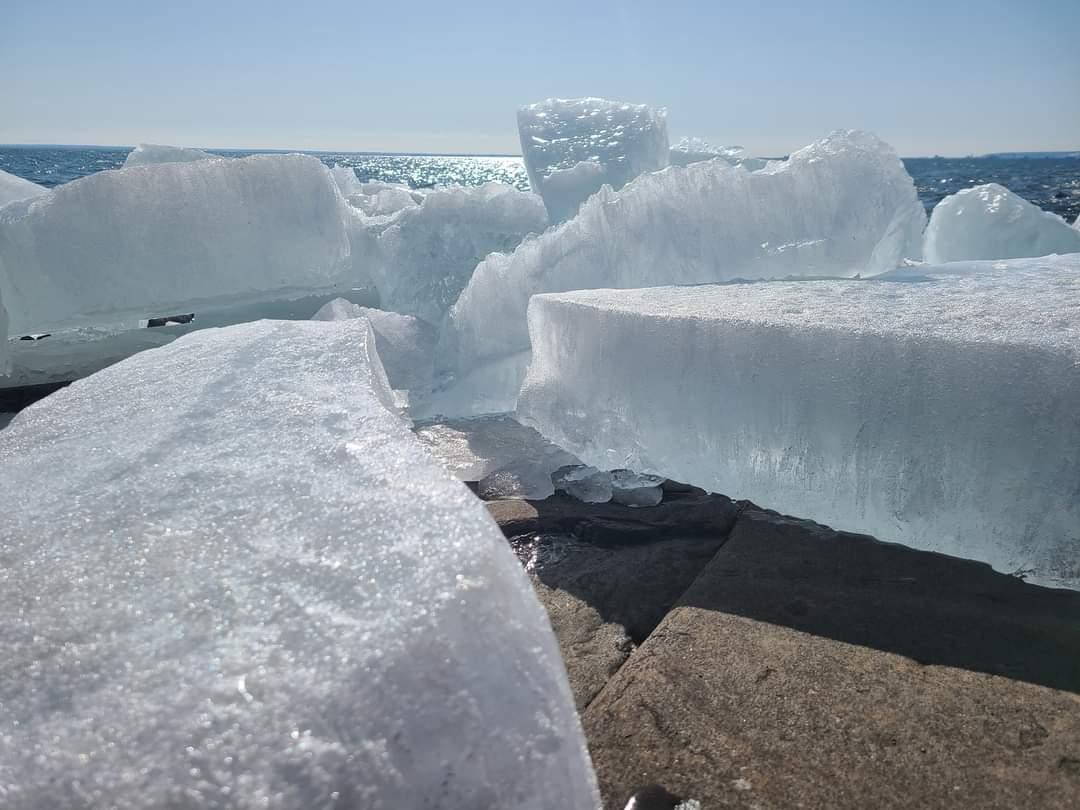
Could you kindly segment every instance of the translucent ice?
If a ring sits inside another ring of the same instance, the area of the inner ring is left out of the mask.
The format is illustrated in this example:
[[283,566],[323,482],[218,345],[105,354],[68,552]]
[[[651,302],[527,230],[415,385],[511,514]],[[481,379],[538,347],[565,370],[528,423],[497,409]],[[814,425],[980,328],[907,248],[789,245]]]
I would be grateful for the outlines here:
[[366,320],[331,323],[270,321],[200,332],[111,367],[23,411],[0,435],[0,459],[7,480],[0,490],[0,614],[0,789],[5,810],[53,808],[284,808],[572,808],[592,810],[600,805],[557,644],[524,572],[480,502],[436,465],[385,403],[387,391]]
[[431,394],[418,400],[413,400],[411,410],[414,416],[423,418],[439,415],[451,417],[463,417],[499,413],[512,412],[516,409],[518,393],[525,376],[531,355],[527,350],[482,364],[459,376],[443,377]]
[[612,476],[610,472],[603,471],[591,466],[578,464],[561,467],[550,475],[554,490],[563,492],[585,503],[605,503],[612,500],[613,494]]
[[663,493],[661,487],[665,479],[659,476],[638,473],[625,469],[616,469],[611,472],[612,498],[614,502],[633,507],[644,507],[655,506],[662,501]]
[[335,164],[330,170],[333,177],[343,195],[348,199],[351,195],[363,194],[363,186],[352,167],[339,164]]
[[124,168],[135,166],[164,163],[187,162],[218,158],[220,157],[197,149],[163,145],[147,144],[140,144],[128,155],[123,164]]
[[748,170],[753,171],[764,167],[768,161],[762,158],[751,157],[742,146],[714,147],[703,139],[694,137],[683,137],[678,143],[670,148],[670,163],[674,166],[683,166],[706,160],[721,159],[732,165],[740,165]]
[[928,262],[939,263],[965,260],[1021,258],[1080,252],[1080,234],[1057,215],[1044,211],[998,184],[991,183],[960,191],[943,199],[933,210],[924,238],[924,257]]
[[537,293],[605,287],[621,288],[799,275],[864,275],[892,269],[905,257],[919,256],[925,215],[909,175],[892,149],[872,135],[856,132],[839,132],[755,173],[714,160],[643,176],[620,192],[603,191],[585,204],[576,218],[535,238],[526,239],[512,254],[494,254],[479,265],[451,312],[440,345],[440,367],[459,371],[529,346],[524,314],[530,297]]
[[518,416],[588,463],[604,468],[625,466],[672,477],[774,509],[905,544],[981,560],[1003,571],[1031,570],[1037,580],[1080,585],[1080,418],[1080,253],[1063,257],[916,267],[891,273],[885,279],[797,281],[633,290],[596,290],[534,297],[528,314],[534,357],[518,403]]
[[551,99],[522,108],[518,112],[518,126],[522,150],[532,189],[542,196],[551,222],[560,222],[572,217],[584,201],[606,183],[617,190],[642,173],[666,168],[669,160],[665,110],[595,98]]
[[49,189],[7,172],[0,170],[0,206],[15,201],[43,195],[48,193]]
[[300,290],[324,290],[353,285],[345,220],[347,208],[328,170],[315,157],[296,155],[264,155],[245,158],[159,164],[98,173],[60,186],[44,197],[13,203],[0,210],[0,284],[13,330],[35,331],[197,310],[208,300],[286,297]]
[[478,187],[452,187],[433,191],[425,195],[420,204],[404,205],[388,217],[359,217],[353,225],[361,231],[353,236],[354,260],[369,273],[378,291],[382,308],[419,317],[437,326],[466,284],[478,263],[493,251],[513,250],[527,234],[541,232],[546,226],[546,215],[542,204],[535,196],[504,184],[492,182]]
[[434,352],[437,336],[434,327],[417,318],[358,305],[340,298],[327,303],[313,316],[313,320],[335,321],[364,317],[371,323],[375,336],[377,350],[391,385],[396,389],[425,389],[430,387],[432,381]]

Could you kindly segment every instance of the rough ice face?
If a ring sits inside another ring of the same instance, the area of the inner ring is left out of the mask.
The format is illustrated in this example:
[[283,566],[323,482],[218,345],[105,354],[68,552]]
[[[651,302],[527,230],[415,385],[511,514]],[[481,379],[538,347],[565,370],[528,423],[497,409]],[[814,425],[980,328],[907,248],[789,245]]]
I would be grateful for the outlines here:
[[0,284],[14,330],[34,331],[196,310],[207,301],[281,296],[299,290],[320,290],[352,284],[344,202],[327,169],[314,157],[297,155],[267,155],[245,158],[172,163],[101,172],[60,186],[42,198],[14,203],[0,210]]
[[1080,234],[1057,215],[1044,211],[998,184],[991,183],[960,191],[941,200],[933,210],[924,238],[924,257],[929,263],[940,263],[965,260],[1033,257],[1080,252]]
[[1032,570],[1036,579],[1080,585],[1080,418],[1080,253],[1064,257],[917,267],[891,274],[892,280],[800,281],[635,290],[596,290],[535,297],[529,309],[534,357],[518,403],[518,417],[591,465],[646,470],[843,529],[987,562],[1002,571]]
[[491,182],[475,188],[455,187],[435,190],[425,195],[420,204],[404,206],[388,218],[358,217],[353,226],[359,230],[352,240],[356,261],[368,271],[378,291],[382,308],[418,317],[437,325],[466,284],[478,263],[491,252],[513,250],[526,235],[544,230],[547,221],[543,205],[535,196],[504,184]]
[[48,193],[49,189],[17,176],[0,170],[0,207],[10,202],[40,196]]
[[396,389],[425,389],[430,387],[433,374],[433,361],[437,335],[434,327],[416,318],[382,310],[364,307],[340,298],[327,303],[313,316],[313,320],[332,321],[365,318],[371,323],[375,336],[377,350],[391,385]]
[[380,810],[568,807],[592,810],[600,805],[557,644],[522,569],[480,502],[436,465],[385,403],[388,393],[367,322],[359,319],[336,323],[267,321],[198,333],[122,362],[23,411],[0,435],[0,457],[7,483],[0,490],[0,612],[0,785],[5,810],[177,807],[201,809],[354,807]]
[[140,144],[133,151],[129,153],[123,165],[124,168],[154,164],[196,161],[210,159],[225,159],[198,149],[152,144]]
[[594,288],[623,288],[802,275],[866,275],[895,268],[902,258],[919,256],[925,215],[909,175],[892,149],[872,135],[856,132],[839,132],[755,173],[715,160],[643,176],[620,192],[603,191],[588,202],[576,218],[520,245],[512,254],[493,254],[480,264],[452,310],[440,341],[440,368],[461,370],[529,346],[525,315],[529,298],[537,293]]
[[551,99],[518,110],[518,127],[524,160],[532,189],[542,196],[551,222],[561,222],[573,216],[583,202],[605,184],[620,189],[640,174],[666,168],[669,158],[665,110],[595,98]]

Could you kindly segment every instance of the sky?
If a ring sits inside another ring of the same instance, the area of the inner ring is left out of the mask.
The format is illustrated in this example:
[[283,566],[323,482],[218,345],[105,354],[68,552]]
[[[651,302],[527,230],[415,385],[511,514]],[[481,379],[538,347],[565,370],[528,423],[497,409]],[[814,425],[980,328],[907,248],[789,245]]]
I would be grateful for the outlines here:
[[457,153],[518,153],[516,107],[550,97],[596,96],[666,107],[672,143],[683,135],[702,137],[717,145],[739,144],[760,155],[783,155],[839,127],[873,130],[906,156],[1080,149],[1080,0],[877,2],[684,1],[676,3],[588,0],[523,3],[410,0],[405,2],[234,0],[167,2],[152,0],[0,0],[0,143],[132,145],[141,142],[203,147],[272,148]]

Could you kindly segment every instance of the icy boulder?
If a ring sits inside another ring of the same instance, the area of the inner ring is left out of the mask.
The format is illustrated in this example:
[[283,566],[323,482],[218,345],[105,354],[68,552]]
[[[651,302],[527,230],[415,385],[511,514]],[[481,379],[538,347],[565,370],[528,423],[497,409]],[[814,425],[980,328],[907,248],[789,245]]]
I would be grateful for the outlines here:
[[386,386],[365,320],[334,323],[268,321],[201,332],[122,362],[28,408],[0,434],[0,456],[9,484],[1,488],[0,645],[0,782],[5,810],[53,808],[373,808],[597,808],[599,800],[556,641],[525,574],[481,502],[434,464],[402,422],[385,407]]
[[556,223],[571,218],[586,199],[607,184],[618,190],[640,174],[665,168],[669,162],[666,110],[593,98],[551,99],[518,110],[518,126],[522,150],[532,189],[542,196],[551,222]]
[[361,306],[340,298],[327,303],[313,316],[313,320],[334,321],[366,317],[373,329],[378,353],[390,383],[396,389],[423,389],[429,387],[432,381],[434,352],[437,340],[436,329],[418,318]]
[[14,201],[40,196],[48,193],[49,189],[17,176],[0,170],[0,207]]
[[529,347],[525,316],[529,298],[537,293],[596,288],[623,288],[802,275],[866,275],[893,269],[905,257],[918,257],[925,214],[912,181],[894,151],[870,133],[840,132],[752,173],[718,159],[641,177],[621,192],[603,191],[590,200],[575,219],[521,244],[512,254],[494,254],[479,265],[450,315],[440,344],[440,367],[459,370]]
[[916,267],[882,280],[813,280],[634,290],[596,290],[534,297],[528,313],[534,357],[518,403],[518,417],[589,464],[654,472],[791,514],[888,540],[988,562],[1002,571],[1027,571],[1040,581],[1080,585],[1080,418],[1080,253],[1065,257]]
[[468,282],[477,264],[492,252],[513,250],[526,235],[543,231],[547,222],[544,206],[535,196],[504,184],[492,182],[478,187],[450,187],[426,193],[419,205],[403,206],[389,218],[358,218],[353,225],[362,232],[353,236],[354,260],[369,273],[379,293],[381,306],[385,309],[416,316],[437,325]]
[[937,263],[967,260],[1020,258],[1080,252],[1080,233],[1055,214],[1044,211],[999,184],[991,183],[960,191],[941,200],[933,210],[924,238],[924,257],[928,262]]
[[160,164],[98,173],[60,186],[46,196],[0,208],[0,284],[14,330],[39,331],[66,326],[195,311],[206,301],[282,297],[302,291],[327,290],[353,283],[344,202],[328,170],[314,157],[297,155],[262,155],[247,158]]
[[220,157],[197,149],[163,145],[147,144],[139,144],[127,157],[123,165],[124,168],[154,164],[184,162],[188,162],[211,159],[221,159]]

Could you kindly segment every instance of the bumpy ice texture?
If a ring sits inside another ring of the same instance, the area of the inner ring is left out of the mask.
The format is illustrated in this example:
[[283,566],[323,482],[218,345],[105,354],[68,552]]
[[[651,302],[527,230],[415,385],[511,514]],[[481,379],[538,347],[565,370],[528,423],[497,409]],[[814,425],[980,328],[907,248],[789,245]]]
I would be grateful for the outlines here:
[[193,808],[479,808],[598,807],[594,783],[555,638],[520,566],[480,502],[436,466],[386,403],[389,393],[366,320],[333,323],[266,321],[194,334],[109,368],[25,410],[0,435],[0,458],[10,484],[1,488],[0,645],[0,793],[5,810],[178,807]]
[[361,306],[344,299],[339,298],[327,303],[313,316],[313,320],[334,321],[366,317],[373,329],[378,353],[390,383],[395,389],[423,389],[431,386],[433,371],[433,361],[437,335],[435,328],[418,318]]
[[928,262],[937,263],[967,260],[1033,257],[1080,252],[1080,233],[1055,214],[1043,210],[998,184],[991,183],[960,191],[943,199],[933,210],[924,238],[924,257]]
[[181,162],[189,162],[210,159],[225,159],[198,149],[152,144],[140,144],[126,157],[123,168],[145,165]]
[[48,193],[49,189],[17,176],[0,170],[0,206],[15,201],[40,196]]
[[295,155],[267,156],[161,164],[98,173],[60,186],[44,197],[5,206],[0,212],[0,282],[14,330],[37,331],[87,323],[172,314],[211,300],[281,295],[290,291],[328,289],[351,282],[345,204],[327,169],[314,157]]
[[788,513],[915,546],[988,562],[1002,571],[1033,570],[1036,580],[1080,584],[1080,418],[1080,253],[1066,257],[918,267],[878,280],[795,281],[620,291],[598,290],[535,297],[529,310],[534,357],[518,403],[518,416],[585,461],[603,468],[622,466],[665,475]]
[[620,189],[640,174],[665,168],[670,160],[665,110],[595,98],[551,99],[518,110],[518,126],[522,150],[532,189],[542,196],[551,222],[556,223],[573,217],[582,203],[605,184]]
[[542,203],[533,195],[504,184],[492,182],[475,188],[455,187],[436,190],[425,195],[420,204],[404,204],[388,217],[368,217],[354,213],[352,241],[355,262],[369,273],[378,291],[382,308],[419,317],[437,326],[468,282],[477,264],[492,252],[513,250],[527,234],[542,232],[548,223]]
[[798,275],[865,275],[893,269],[905,257],[918,257],[925,215],[912,181],[893,149],[868,133],[839,132],[755,173],[716,160],[643,176],[620,192],[603,191],[588,202],[575,219],[521,244],[511,255],[494,254],[481,263],[450,314],[441,342],[439,367],[460,370],[529,346],[524,314],[532,294],[594,288],[624,288]]

